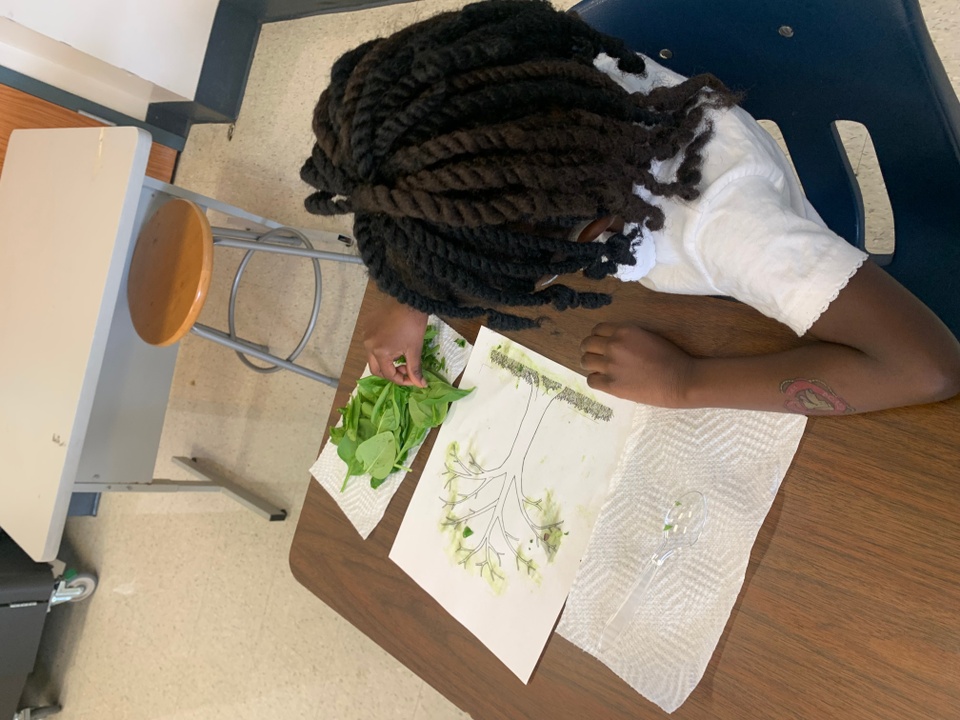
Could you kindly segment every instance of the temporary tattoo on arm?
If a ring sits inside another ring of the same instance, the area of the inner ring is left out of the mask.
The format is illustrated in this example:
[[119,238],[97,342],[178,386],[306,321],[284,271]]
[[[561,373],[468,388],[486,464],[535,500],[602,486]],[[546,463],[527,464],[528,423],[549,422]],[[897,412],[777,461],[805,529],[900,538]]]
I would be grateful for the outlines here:
[[780,385],[780,391],[787,397],[784,407],[791,412],[807,415],[836,415],[854,413],[855,409],[823,382],[819,380],[798,378],[785,380]]

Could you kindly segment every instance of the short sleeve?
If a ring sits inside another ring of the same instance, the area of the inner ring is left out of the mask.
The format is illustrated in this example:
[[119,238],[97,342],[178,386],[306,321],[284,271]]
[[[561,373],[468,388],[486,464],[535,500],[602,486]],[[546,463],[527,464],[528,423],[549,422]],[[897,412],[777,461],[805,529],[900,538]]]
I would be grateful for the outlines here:
[[805,334],[838,295],[868,256],[825,227],[809,205],[807,215],[797,213],[779,185],[761,176],[745,176],[730,182],[701,206],[701,218],[692,234],[693,252],[701,260],[703,273],[719,291],[753,307],[762,313],[787,325],[799,335]]

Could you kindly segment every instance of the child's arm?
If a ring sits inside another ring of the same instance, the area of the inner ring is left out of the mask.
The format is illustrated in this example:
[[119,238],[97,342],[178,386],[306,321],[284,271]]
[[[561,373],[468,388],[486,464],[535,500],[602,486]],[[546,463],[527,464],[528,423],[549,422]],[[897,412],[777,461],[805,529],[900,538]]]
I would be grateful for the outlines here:
[[665,339],[633,325],[600,324],[582,344],[582,366],[591,373],[587,382],[593,387],[646,404],[677,408],[721,407],[815,414],[845,414],[944,400],[960,392],[960,344],[938,318],[915,297],[874,264],[867,261],[808,332],[820,342],[788,351],[762,356],[722,359],[694,359]]

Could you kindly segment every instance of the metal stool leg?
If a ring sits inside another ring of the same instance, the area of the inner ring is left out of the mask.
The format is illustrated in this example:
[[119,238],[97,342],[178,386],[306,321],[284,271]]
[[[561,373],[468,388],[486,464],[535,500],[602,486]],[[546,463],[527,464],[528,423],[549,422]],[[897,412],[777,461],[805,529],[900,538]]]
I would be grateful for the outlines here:
[[265,362],[271,363],[276,367],[268,368],[263,368],[252,366],[255,370],[262,372],[271,372],[281,369],[287,370],[333,387],[338,385],[338,378],[327,376],[288,361],[284,359],[261,350],[259,346],[234,338],[227,334],[213,328],[197,323],[191,328],[191,333],[220,344],[233,350],[249,364],[245,356],[249,355]]
[[[243,363],[256,372],[269,373],[282,369],[290,371],[319,382],[335,387],[339,380],[308,369],[293,363],[305,348],[316,326],[322,299],[322,277],[319,260],[359,264],[363,261],[356,256],[317,250],[303,233],[293,228],[278,228],[261,235],[252,232],[227,228],[213,228],[214,245],[247,250],[234,277],[228,308],[228,334],[201,324],[195,324],[191,331],[198,335],[233,349]],[[292,353],[284,359],[274,355],[264,346],[250,343],[238,337],[236,332],[235,313],[236,299],[241,279],[255,251],[309,258],[313,264],[315,280],[314,304],[308,325],[299,343]],[[267,368],[254,364],[249,356],[270,364]]]

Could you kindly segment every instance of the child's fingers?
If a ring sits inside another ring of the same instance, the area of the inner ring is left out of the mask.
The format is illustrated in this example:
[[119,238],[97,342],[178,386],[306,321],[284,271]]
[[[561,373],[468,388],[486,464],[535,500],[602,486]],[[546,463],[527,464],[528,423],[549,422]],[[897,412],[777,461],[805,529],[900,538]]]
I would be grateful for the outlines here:
[[610,341],[608,337],[603,337],[593,335],[583,340],[580,345],[580,350],[583,355],[590,353],[601,355],[605,354]]
[[608,358],[602,355],[591,353],[586,353],[581,356],[580,364],[582,368],[592,373],[603,373],[607,371],[609,364]]
[[397,378],[393,380],[396,384],[403,385],[412,385],[406,365],[395,365],[394,368],[397,374]]
[[[402,384],[405,377],[394,364],[388,353],[379,352],[373,357],[379,367],[380,372],[375,374],[397,384]],[[371,371],[373,371],[373,367],[371,363]]]
[[396,384],[415,387],[421,387],[421,380],[411,375],[411,373],[407,365],[400,365],[395,368],[397,370],[399,378],[394,381]]
[[591,332],[591,336],[608,337],[613,336],[619,326],[618,324],[604,322],[595,326]]
[[606,375],[598,372],[588,375],[587,380],[587,385],[593,389],[609,392],[609,389],[612,384],[612,379]]
[[425,387],[426,383],[422,376],[421,364],[422,360],[419,352],[419,348],[413,352],[408,352],[406,356],[408,361],[406,365],[406,373],[410,381],[409,384],[419,387]]

